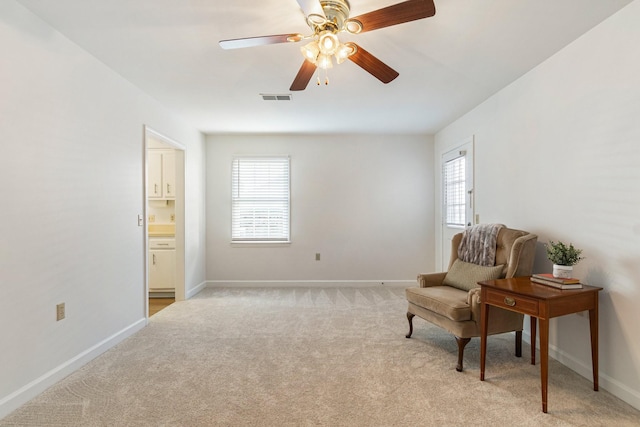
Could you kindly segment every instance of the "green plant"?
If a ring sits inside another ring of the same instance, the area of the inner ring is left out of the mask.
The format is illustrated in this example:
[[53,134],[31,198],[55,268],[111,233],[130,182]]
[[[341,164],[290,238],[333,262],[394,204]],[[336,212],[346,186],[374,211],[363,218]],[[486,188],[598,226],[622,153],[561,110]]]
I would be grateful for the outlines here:
[[558,242],[549,241],[549,243],[545,244],[547,256],[550,261],[556,265],[573,266],[583,259],[581,256],[583,250],[575,248],[571,243],[568,246],[562,242],[558,241]]

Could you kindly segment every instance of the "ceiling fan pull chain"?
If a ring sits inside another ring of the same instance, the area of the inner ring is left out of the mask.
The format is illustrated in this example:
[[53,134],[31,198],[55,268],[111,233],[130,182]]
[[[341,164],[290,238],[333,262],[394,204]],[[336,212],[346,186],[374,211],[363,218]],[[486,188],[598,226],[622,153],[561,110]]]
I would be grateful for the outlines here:
[[328,85],[329,83],[328,72],[329,71],[325,69],[325,85]]

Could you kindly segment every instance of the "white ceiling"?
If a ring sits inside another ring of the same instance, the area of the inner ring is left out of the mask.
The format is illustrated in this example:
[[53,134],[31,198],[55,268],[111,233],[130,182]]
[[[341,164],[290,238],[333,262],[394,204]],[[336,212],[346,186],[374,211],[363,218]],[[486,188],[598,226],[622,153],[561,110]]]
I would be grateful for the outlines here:
[[[340,34],[341,41],[354,41],[399,72],[399,77],[386,86],[349,60],[329,71],[330,85],[316,86],[314,77],[305,91],[292,93],[288,90],[303,60],[299,49],[301,42],[223,51],[218,44],[218,40],[276,34],[309,32],[297,0],[17,0],[22,4],[95,57],[202,131],[208,133],[434,133],[525,73],[627,4],[632,0],[436,0],[436,16],[357,35]],[[397,3],[401,0],[351,0],[351,17]],[[292,101],[263,101],[260,94],[292,94]]]

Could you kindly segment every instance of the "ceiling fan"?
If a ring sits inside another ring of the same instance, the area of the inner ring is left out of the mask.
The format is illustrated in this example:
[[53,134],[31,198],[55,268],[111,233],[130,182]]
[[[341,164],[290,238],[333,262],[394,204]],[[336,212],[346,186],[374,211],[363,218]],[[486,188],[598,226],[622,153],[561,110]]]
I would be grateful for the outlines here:
[[291,92],[304,90],[317,68],[325,69],[332,68],[334,58],[338,64],[348,59],[355,63],[385,84],[395,79],[400,74],[355,43],[351,42],[341,43],[337,35],[340,31],[355,34],[435,16],[435,6],[433,0],[410,0],[376,10],[353,18],[349,17],[350,5],[348,0],[297,0],[306,18],[306,22],[313,32],[310,36],[296,33],[223,40],[218,43],[224,49],[234,49],[281,43],[294,43],[306,40],[312,40],[300,49],[305,59],[290,88]]

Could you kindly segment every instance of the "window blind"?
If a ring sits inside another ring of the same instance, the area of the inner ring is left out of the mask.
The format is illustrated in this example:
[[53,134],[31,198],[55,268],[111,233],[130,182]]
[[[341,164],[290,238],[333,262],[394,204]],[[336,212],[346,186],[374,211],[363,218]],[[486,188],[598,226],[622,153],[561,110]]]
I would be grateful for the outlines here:
[[465,192],[466,185],[465,180],[465,155],[452,159],[444,163],[444,202],[445,216],[447,225],[460,226],[465,226],[466,205]]
[[232,170],[232,241],[241,242],[261,241],[266,242],[287,242],[290,238],[290,162],[288,157],[238,157],[233,159]]

